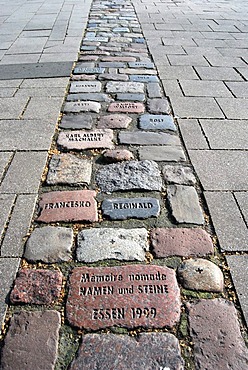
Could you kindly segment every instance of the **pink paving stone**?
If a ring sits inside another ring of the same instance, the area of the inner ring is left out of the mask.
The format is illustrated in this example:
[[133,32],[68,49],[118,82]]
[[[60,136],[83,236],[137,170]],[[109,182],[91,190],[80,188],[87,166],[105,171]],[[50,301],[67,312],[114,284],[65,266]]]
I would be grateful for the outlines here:
[[98,56],[92,55],[84,55],[79,57],[79,61],[86,61],[84,60],[91,61],[96,61],[98,60]]
[[189,228],[159,228],[151,230],[151,240],[155,256],[161,258],[171,256],[180,256],[184,257],[195,256],[204,256],[208,254],[212,254],[214,251],[214,247],[210,236],[205,230],[198,228],[191,229]]
[[119,112],[136,113],[142,113],[145,111],[145,107],[143,103],[125,102],[120,102],[116,103],[111,103],[108,108],[108,111],[111,112]]
[[99,129],[100,128],[127,128],[130,123],[131,123],[132,119],[132,118],[127,115],[121,114],[109,114],[111,115],[101,116],[99,121],[97,125]]
[[73,270],[70,280],[70,286],[68,298],[66,306],[66,316],[71,325],[82,328],[94,330],[114,326],[132,328],[141,326],[147,328],[163,327],[167,326],[172,327],[180,319],[180,291],[177,282],[174,270],[166,267],[146,265],[131,265],[127,266],[90,268],[91,267],[78,267]]
[[134,159],[134,157],[133,153],[128,150],[124,149],[117,149],[115,150],[108,150],[104,153],[104,157],[107,162],[114,163],[124,161],[128,161]]
[[109,129],[97,129],[95,130],[82,130],[64,131],[60,132],[58,138],[57,143],[62,147],[68,149],[77,150],[90,149],[101,148],[105,148],[112,149],[114,146],[113,141],[113,131]]
[[41,210],[37,221],[39,221],[47,223],[61,221],[67,222],[72,221],[87,221],[94,222],[98,220],[97,208],[97,204],[95,198],[97,192],[90,190],[81,190],[77,191],[58,191],[46,193],[42,194],[39,206]]
[[85,81],[90,80],[94,80],[96,79],[96,75],[88,75],[83,74],[79,75],[72,75],[71,80],[77,81],[81,81],[82,79],[82,81],[87,80]]
[[29,269],[23,269],[19,271],[18,276],[15,281],[14,287],[10,295],[10,301],[13,303],[26,303],[42,305],[45,304],[50,304],[54,301],[59,298],[61,290],[63,276],[60,271],[53,270]]
[[114,57],[108,56],[110,57],[105,57],[101,58],[101,61],[108,62],[116,61],[117,62],[134,62],[138,59],[134,57],[124,57],[118,56]]
[[222,299],[202,300],[194,304],[188,304],[190,332],[194,345],[194,354],[196,369],[203,370],[207,369],[234,370],[247,370],[248,366],[248,350],[241,335],[237,313],[233,303]]

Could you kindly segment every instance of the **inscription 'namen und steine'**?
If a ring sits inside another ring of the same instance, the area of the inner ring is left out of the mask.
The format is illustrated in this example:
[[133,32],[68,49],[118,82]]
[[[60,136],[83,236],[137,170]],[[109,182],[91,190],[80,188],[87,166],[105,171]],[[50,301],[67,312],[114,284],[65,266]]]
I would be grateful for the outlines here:
[[180,294],[174,271],[166,267],[156,266],[144,266],[137,265],[131,266],[92,268],[80,267],[73,270],[70,281],[70,290],[66,308],[67,318],[72,325],[82,328],[96,330],[102,328],[113,326],[120,326],[130,328],[141,326],[148,328],[153,327],[173,326],[179,320],[180,314]]

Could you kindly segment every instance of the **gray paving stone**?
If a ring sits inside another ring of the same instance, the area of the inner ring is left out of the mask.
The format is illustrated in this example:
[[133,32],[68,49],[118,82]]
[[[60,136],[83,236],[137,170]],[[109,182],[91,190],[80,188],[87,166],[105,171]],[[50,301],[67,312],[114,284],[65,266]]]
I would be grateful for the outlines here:
[[239,150],[232,151],[214,150],[189,150],[189,155],[195,170],[205,190],[237,190],[241,191],[248,190],[247,174],[248,172],[248,152]]
[[158,84],[159,80],[157,76],[141,75],[130,75],[129,79],[134,82],[144,82],[142,83],[151,82],[157,82]]
[[117,93],[116,98],[117,100],[124,101],[138,101],[142,102],[145,101],[146,98],[144,94],[127,93]]
[[247,81],[244,81],[240,82],[226,82],[226,84],[228,87],[232,92],[235,96],[237,98],[247,98],[248,96],[248,91],[247,86],[248,88],[248,83]]
[[106,150],[103,155],[104,158],[106,162],[113,163],[132,160],[134,159],[134,157],[133,153],[128,150],[124,149],[117,149],[115,150]]
[[16,199],[16,196],[13,194],[8,195],[4,194],[0,194],[0,206],[1,210],[0,219],[0,235],[2,238],[5,231],[5,228],[7,225],[12,208]]
[[101,82],[97,81],[72,81],[70,87],[70,93],[81,93],[96,92],[100,92],[102,87],[102,86]]
[[112,82],[107,82],[106,87],[107,94],[108,93],[143,93],[144,91],[144,83],[136,82],[118,82],[110,81]]
[[89,184],[91,180],[92,164],[91,160],[87,159],[80,158],[74,155],[70,154],[60,154],[56,155],[53,155],[51,159],[49,164],[49,168],[46,181],[49,185],[60,184],[82,184],[84,183]]
[[248,115],[248,101],[245,99],[239,98],[233,99],[235,98],[217,98],[217,101],[223,111],[228,119],[247,119]]
[[91,101],[78,101],[76,102],[66,102],[64,106],[63,112],[68,113],[91,112],[94,112],[99,113],[101,108],[101,104],[99,102]]
[[130,68],[138,68],[153,69],[155,68],[154,64],[151,62],[144,62],[140,61],[142,62],[129,62],[128,64]]
[[193,173],[193,172],[192,168],[188,166],[176,165],[167,165],[163,166],[162,172],[165,182],[169,184],[190,185],[195,185],[196,183],[196,179]]
[[188,149],[209,149],[209,145],[197,120],[189,119],[179,119],[178,122],[183,138],[184,141],[187,148]]
[[67,95],[66,100],[67,101],[81,101],[79,100],[85,101],[90,100],[100,102],[111,102],[114,100],[109,95],[102,93],[74,93],[76,94],[71,94]]
[[73,74],[100,74],[105,72],[105,68],[94,67],[90,68],[92,67],[75,67],[75,70],[74,68]]
[[138,150],[140,160],[148,160],[172,162],[176,162],[185,161],[186,159],[185,155],[182,148],[178,147],[166,146],[145,146],[147,147],[143,147]]
[[139,198],[122,198],[106,199],[102,202],[102,206],[103,214],[107,216],[111,219],[122,220],[130,218],[136,218],[143,219],[151,217],[157,217],[160,212],[160,207],[159,200],[155,198],[149,198],[141,197]]
[[211,66],[211,68],[209,67],[197,67],[199,66],[195,67],[197,72],[202,80],[207,80],[212,81],[210,80],[219,81],[241,81],[243,80],[239,73],[235,71],[235,69],[228,67],[215,67]]
[[126,64],[121,62],[99,62],[99,67],[110,68],[125,68],[126,66]]
[[18,270],[20,262],[20,258],[0,258],[0,320],[1,324],[3,324],[7,308],[8,298],[8,296],[12,286]]
[[77,243],[78,244],[76,252],[77,260],[81,262],[94,262],[106,259],[113,259],[131,261],[145,261],[145,252],[149,250],[147,241],[148,235],[146,228],[133,229],[101,228],[99,229],[88,229],[79,232]]
[[169,185],[167,188],[167,195],[171,210],[173,216],[177,223],[188,223],[200,225],[204,225],[204,219],[203,212],[200,206],[198,196],[196,191],[193,186],[176,185]]
[[142,145],[163,145],[180,146],[180,140],[178,136],[173,135],[165,133],[162,132],[158,133],[139,131],[134,131],[136,132],[120,132],[118,136],[119,138],[120,144]]
[[204,97],[232,97],[231,93],[224,83],[223,81],[216,81],[196,80],[180,80],[180,84],[185,95],[186,96],[191,97],[189,96]]
[[20,97],[16,98],[17,97],[13,97],[11,98],[1,98],[0,101],[0,119],[4,120],[4,119],[8,120],[9,119],[17,119],[20,117],[24,110],[27,104],[29,99],[24,97]]
[[223,274],[221,270],[217,265],[210,261],[200,258],[196,259],[190,259],[185,261],[179,266],[178,271],[178,275],[184,288],[193,290],[197,290],[213,292],[223,292],[224,285],[224,281]]
[[205,192],[204,194],[207,202],[210,213],[214,226],[220,245],[221,250],[224,251],[234,252],[235,251],[248,251],[248,234],[247,227],[245,223],[235,200],[231,192]]
[[175,125],[172,117],[168,115],[159,115],[145,114],[140,116],[139,121],[139,126],[141,129],[150,130],[169,130],[176,131],[176,127]]
[[244,370],[247,368],[248,356],[248,352],[241,334],[236,310],[234,304],[223,299],[211,299],[207,300],[200,300],[199,302],[188,305],[189,313],[190,334],[194,344],[194,350],[195,364],[198,369],[208,368],[225,369],[229,368],[235,370]]
[[7,173],[0,187],[0,193],[14,193],[18,194],[29,193],[37,193],[39,188],[40,183],[42,174],[46,163],[47,156],[47,152],[17,152],[14,157],[9,168]]
[[91,129],[93,125],[93,119],[91,115],[81,114],[75,114],[77,115],[70,114],[72,115],[66,114],[68,115],[63,115],[61,122],[59,123],[59,127],[63,129]]
[[183,79],[187,76],[188,79],[193,80],[199,80],[198,76],[195,71],[191,66],[172,66],[162,65],[158,65],[158,69],[159,73],[161,79],[173,79],[171,80]]
[[96,174],[96,182],[97,184],[103,192],[110,192],[122,190],[140,189],[149,190],[161,190],[162,184],[160,173],[158,166],[155,162],[148,160],[143,161],[132,161],[125,163],[105,165],[104,167],[99,169]]
[[28,260],[34,262],[41,261],[47,263],[66,262],[71,259],[71,255],[73,244],[73,230],[69,228],[61,227],[46,226],[34,229],[26,244],[25,252],[24,257]]
[[99,80],[103,80],[120,81],[127,81],[129,80],[128,76],[123,74],[123,75],[112,73],[104,73],[99,75]]
[[160,86],[158,83],[148,83],[147,85],[147,89],[148,97],[151,98],[158,98],[162,97],[162,94]]
[[52,121],[57,121],[60,111],[62,103],[62,97],[59,98],[55,97],[41,97],[43,98],[37,97],[31,97],[31,98],[27,107],[23,115],[24,119],[30,119],[34,120],[39,119],[44,120],[44,119]]
[[237,201],[241,211],[246,223],[248,224],[248,192],[235,192],[234,195]]
[[[88,370],[92,370],[97,366],[100,360],[102,368],[112,367],[117,368],[123,367],[123,370],[133,369],[131,370],[150,369],[167,369],[182,370],[183,368],[184,362],[181,356],[179,344],[177,339],[174,335],[167,333],[142,333],[136,338],[125,335],[119,335],[109,334],[105,335],[93,334],[84,335],[77,359],[74,360],[71,366],[71,370],[77,370],[81,368],[87,368]],[[119,355],[116,357],[115,351],[111,349],[119,347]],[[97,354],[94,348],[98,348]]]
[[11,162],[12,158],[14,154],[13,152],[0,152],[0,179],[2,182],[2,178],[8,166]]
[[246,281],[245,276],[247,276],[248,268],[248,256],[246,255],[226,255],[226,259],[229,267],[232,278],[239,300],[241,307],[246,323],[248,323],[248,294]]
[[4,370],[16,369],[17,370],[32,368],[39,370],[45,369],[50,370],[54,369],[57,356],[59,338],[60,320],[60,314],[56,311],[44,311],[28,312],[22,311],[18,313],[15,313],[11,319],[9,331],[5,339],[2,354],[1,368]]
[[161,99],[154,98],[156,99],[148,99],[148,110],[150,113],[159,114],[161,113],[168,114],[170,113],[170,106],[168,100],[164,98],[159,98]]

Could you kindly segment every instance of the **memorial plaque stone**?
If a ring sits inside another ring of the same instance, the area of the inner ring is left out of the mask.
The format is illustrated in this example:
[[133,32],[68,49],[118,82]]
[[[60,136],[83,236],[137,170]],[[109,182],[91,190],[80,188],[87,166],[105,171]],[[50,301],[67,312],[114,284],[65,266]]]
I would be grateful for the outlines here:
[[163,130],[168,129],[166,130],[176,131],[176,127],[171,116],[167,115],[159,115],[145,114],[140,117],[139,122],[139,126],[141,129],[150,130]]
[[139,82],[159,82],[159,80],[157,76],[143,75],[130,75],[130,81]]
[[[100,74],[105,72],[105,68],[93,67],[75,67],[74,71],[72,72],[75,74]],[[96,54],[97,52],[97,51],[93,51],[92,53]],[[104,54],[102,52],[98,52],[100,54]]]
[[60,132],[57,142],[57,144],[67,149],[82,150],[82,149],[105,148],[112,149],[114,146],[112,141],[113,139],[113,131],[109,129],[97,129],[91,131],[85,130]]
[[154,68],[154,64],[151,62],[129,62],[128,64],[130,68],[145,68],[152,69]]
[[116,103],[111,103],[107,110],[110,112],[120,112],[137,113],[143,113],[145,109],[145,107],[143,103],[124,102],[118,102]]
[[160,207],[159,200],[155,198],[148,198],[142,197],[144,198],[125,198],[105,199],[102,204],[103,214],[109,216],[111,219],[122,220],[130,218],[136,218],[143,219],[151,217],[157,217],[160,211]]
[[131,328],[139,327],[152,328],[168,326],[171,327],[178,322],[180,315],[180,291],[177,282],[174,270],[166,267],[146,265],[131,265],[127,266],[90,268],[91,267],[78,267],[73,270],[70,280],[70,286],[66,309],[66,316],[71,325],[90,330],[96,330],[108,327],[115,326]]
[[70,113],[89,112],[94,112],[99,113],[101,108],[101,104],[97,102],[93,101],[79,101],[73,102],[66,102],[63,111],[66,112]]
[[89,221],[93,222],[98,220],[97,211],[97,204],[95,198],[97,192],[90,190],[82,190],[78,191],[58,191],[46,193],[42,194],[39,206],[41,210],[39,217],[36,220],[47,223],[61,221]]
[[101,90],[101,82],[97,81],[80,81],[78,82],[72,82],[70,88],[70,93],[91,92],[100,92]]

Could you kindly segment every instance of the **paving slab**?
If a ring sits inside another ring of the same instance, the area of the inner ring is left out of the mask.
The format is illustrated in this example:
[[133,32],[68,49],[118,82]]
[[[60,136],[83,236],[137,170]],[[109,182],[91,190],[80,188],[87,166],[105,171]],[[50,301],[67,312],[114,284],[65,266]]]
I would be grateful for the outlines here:
[[248,223],[248,192],[235,192],[234,194],[236,201],[237,199],[238,205],[246,223],[247,225]]
[[93,119],[91,115],[81,114],[66,114],[68,115],[63,115],[61,122],[59,123],[59,127],[63,129],[76,129],[74,130],[81,129],[91,129],[93,124]]
[[24,97],[20,97],[16,98],[17,97],[12,97],[10,98],[1,98],[0,101],[0,119],[2,120],[7,119],[5,120],[14,119],[19,119],[24,111],[29,99]]

